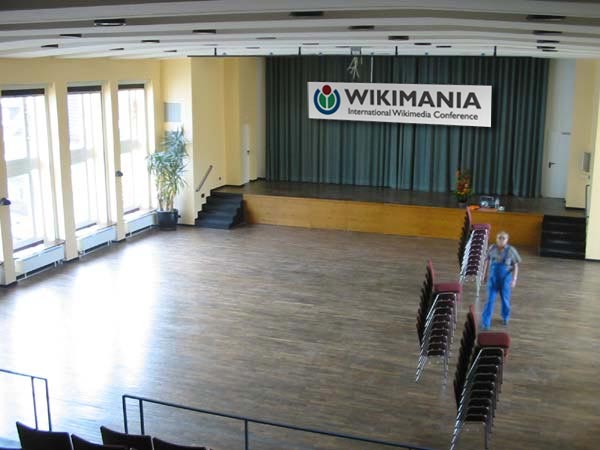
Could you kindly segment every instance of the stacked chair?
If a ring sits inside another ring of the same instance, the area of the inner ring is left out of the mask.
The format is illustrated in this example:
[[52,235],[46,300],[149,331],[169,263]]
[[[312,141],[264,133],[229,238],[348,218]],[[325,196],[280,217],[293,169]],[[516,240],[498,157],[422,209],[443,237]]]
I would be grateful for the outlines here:
[[436,278],[433,264],[430,259],[427,264],[426,276],[421,291],[421,296],[416,325],[420,348],[419,356],[416,374],[416,382],[419,382],[430,356],[442,357],[444,368],[444,384],[447,380],[450,352],[458,314],[458,305],[461,299],[462,289],[460,282],[439,282]]
[[103,444],[97,444],[86,440],[78,436],[63,432],[54,432],[38,430],[17,422],[17,429],[21,444],[22,450],[209,450],[205,447],[183,446],[167,442],[150,436],[121,433],[101,426],[101,432]]
[[485,449],[489,449],[489,441],[503,379],[503,370],[510,346],[510,336],[503,332],[486,332],[478,334],[475,319],[473,306],[471,306],[467,315],[454,382],[454,387],[457,409],[457,415],[451,443],[450,450],[454,450],[458,443],[458,439],[465,423],[482,423],[484,427],[484,435]]
[[483,271],[491,227],[491,224],[477,224],[473,223],[471,210],[467,207],[459,244],[458,256],[460,267],[460,283],[462,284],[469,279],[474,279],[476,283],[477,298],[478,298],[483,277]]

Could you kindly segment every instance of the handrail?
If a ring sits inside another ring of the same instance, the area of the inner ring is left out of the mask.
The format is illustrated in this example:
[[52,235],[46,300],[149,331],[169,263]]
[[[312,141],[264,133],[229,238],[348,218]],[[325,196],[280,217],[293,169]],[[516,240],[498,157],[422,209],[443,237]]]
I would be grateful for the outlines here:
[[35,428],[38,429],[38,416],[37,401],[35,389],[35,380],[39,380],[43,381],[45,389],[46,407],[48,426],[48,430],[52,432],[52,424],[51,417],[49,396],[48,381],[46,378],[5,369],[0,369],[0,373],[4,373],[7,374],[21,377],[30,378],[34,413],[35,424]]
[[203,409],[134,395],[124,394],[122,397],[122,402],[125,432],[129,433],[127,410],[127,399],[138,401],[141,434],[145,434],[145,428],[143,404],[144,402],[168,407],[183,410],[241,421],[244,421],[244,436],[245,450],[249,450],[249,424],[251,423],[302,432],[361,442],[411,450],[433,450],[426,448],[412,445],[381,440],[353,435],[297,426],[283,423],[251,418],[250,417],[220,412]]
[[209,165],[209,166],[205,174],[195,191],[195,192],[199,192],[204,184],[210,173],[212,171],[213,165]]

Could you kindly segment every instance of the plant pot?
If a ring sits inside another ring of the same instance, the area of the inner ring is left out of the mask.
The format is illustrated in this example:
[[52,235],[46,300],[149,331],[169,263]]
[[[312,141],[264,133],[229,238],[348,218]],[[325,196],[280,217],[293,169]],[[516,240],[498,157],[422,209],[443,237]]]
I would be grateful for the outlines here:
[[463,208],[462,209],[466,208],[467,204],[467,201],[465,200],[458,200],[457,204],[459,208]]
[[178,220],[179,216],[177,208],[171,211],[157,211],[157,225],[160,230],[176,230]]

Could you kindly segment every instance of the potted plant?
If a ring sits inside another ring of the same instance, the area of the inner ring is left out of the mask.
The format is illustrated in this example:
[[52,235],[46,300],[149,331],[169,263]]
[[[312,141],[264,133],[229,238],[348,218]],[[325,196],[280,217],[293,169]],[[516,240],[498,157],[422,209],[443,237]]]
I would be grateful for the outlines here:
[[458,170],[456,173],[456,189],[454,192],[455,196],[460,207],[465,207],[469,197],[472,192],[471,175],[469,171],[464,171]]
[[160,143],[160,149],[147,157],[148,167],[149,173],[154,176],[158,203],[159,207],[157,211],[157,220],[159,228],[163,230],[175,230],[179,216],[178,210],[174,208],[174,198],[181,190],[186,185],[183,176],[187,161],[186,141],[182,127],[174,131],[166,131],[164,140]]

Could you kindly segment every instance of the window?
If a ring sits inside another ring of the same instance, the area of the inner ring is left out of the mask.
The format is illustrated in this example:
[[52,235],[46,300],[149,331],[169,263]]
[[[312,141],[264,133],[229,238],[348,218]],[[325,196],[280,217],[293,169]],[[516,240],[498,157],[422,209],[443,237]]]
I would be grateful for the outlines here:
[[40,90],[2,91],[1,103],[3,136],[7,169],[8,194],[11,201],[10,211],[13,245],[15,251],[43,243],[46,237],[54,233],[51,191],[49,178],[42,176],[48,156],[48,141],[47,120],[44,90]]
[[103,134],[103,114],[101,88],[97,87],[72,87],[68,89],[68,114],[71,162],[71,169],[75,222],[78,230],[101,223],[107,223],[108,219],[106,168]]
[[121,148],[121,170],[123,174],[122,180],[123,204],[125,214],[135,211],[149,204],[149,177],[146,162],[146,156],[148,155],[147,124],[145,94],[144,85],[125,85],[119,87],[118,99],[120,140]]

